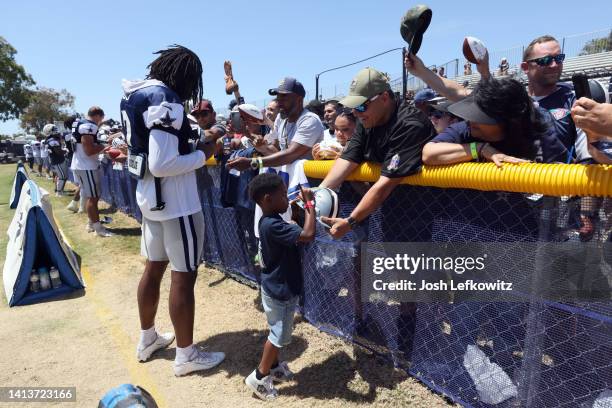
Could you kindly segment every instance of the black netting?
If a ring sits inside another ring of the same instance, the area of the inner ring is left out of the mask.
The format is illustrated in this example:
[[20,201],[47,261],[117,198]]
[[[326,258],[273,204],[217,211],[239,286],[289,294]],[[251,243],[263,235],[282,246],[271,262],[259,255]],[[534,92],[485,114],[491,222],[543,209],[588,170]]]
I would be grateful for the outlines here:
[[[339,241],[332,240],[319,225],[315,242],[303,248],[304,295],[302,304],[304,316],[316,327],[368,347],[418,378],[434,390],[468,406],[533,407],[592,407],[597,398],[601,404],[612,386],[612,303],[609,296],[612,279],[610,231],[612,227],[612,199],[545,197],[515,193],[399,186],[378,210],[362,225]],[[570,285],[564,275],[555,275],[556,271],[578,265],[585,269],[584,278],[592,279],[591,289],[598,289],[609,297],[587,302],[582,296],[568,297],[562,302],[525,295],[509,301],[468,301],[460,295],[444,301],[421,303],[400,302],[372,297],[362,300],[361,261],[361,242],[426,242],[455,244],[460,243],[501,243],[505,251],[495,268],[537,286]],[[257,251],[253,235],[253,214],[249,211],[223,207],[220,201],[219,168],[209,167],[199,172],[198,179],[206,225],[204,260],[226,272],[256,282],[259,275],[252,259]],[[341,216],[346,217],[359,201],[365,183],[345,183],[340,192]],[[536,263],[530,261],[521,244],[534,244]],[[538,252],[542,243],[556,243],[556,251]],[[125,182],[114,174],[109,188]],[[130,203],[128,212],[133,212],[136,204]],[[122,207],[113,193],[117,206]]]

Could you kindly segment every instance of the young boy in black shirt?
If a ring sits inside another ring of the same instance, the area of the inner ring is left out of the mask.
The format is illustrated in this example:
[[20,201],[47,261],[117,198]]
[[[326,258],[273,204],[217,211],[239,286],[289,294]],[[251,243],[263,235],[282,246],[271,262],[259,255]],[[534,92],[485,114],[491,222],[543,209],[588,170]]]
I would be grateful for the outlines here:
[[271,400],[277,397],[277,391],[273,385],[273,381],[282,382],[292,380],[293,376],[285,361],[279,361],[279,350],[291,342],[294,314],[303,285],[300,255],[296,244],[313,241],[315,233],[315,215],[312,191],[302,188],[302,196],[305,201],[305,220],[303,229],[297,225],[285,222],[280,215],[288,209],[287,188],[281,177],[273,173],[264,173],[255,177],[249,185],[249,195],[261,208],[263,214],[259,222],[259,231],[261,246],[262,273],[261,278],[261,292],[262,302],[270,330],[259,366],[244,380],[248,387],[262,400]]

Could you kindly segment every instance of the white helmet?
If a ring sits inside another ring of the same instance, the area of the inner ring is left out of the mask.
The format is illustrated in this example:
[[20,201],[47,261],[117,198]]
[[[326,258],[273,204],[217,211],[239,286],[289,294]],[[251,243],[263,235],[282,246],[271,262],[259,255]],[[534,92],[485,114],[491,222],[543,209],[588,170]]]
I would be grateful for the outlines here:
[[[320,217],[337,218],[339,207],[338,198],[336,192],[328,188],[322,188],[316,187],[311,189],[314,196],[315,208],[315,215],[318,222],[326,228],[330,228],[330,226],[321,221]],[[304,203],[300,200],[296,203],[302,208],[304,207]]]
[[47,124],[43,127],[42,134],[46,137],[56,134],[58,134],[60,133],[56,125],[50,123],[48,124]]

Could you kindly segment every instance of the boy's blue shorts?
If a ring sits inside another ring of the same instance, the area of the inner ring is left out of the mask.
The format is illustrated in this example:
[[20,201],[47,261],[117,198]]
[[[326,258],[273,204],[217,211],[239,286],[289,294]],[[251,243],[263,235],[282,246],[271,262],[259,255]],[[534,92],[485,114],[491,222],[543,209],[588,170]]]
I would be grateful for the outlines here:
[[297,296],[285,301],[275,299],[266,294],[262,287],[261,292],[262,304],[266,315],[268,324],[270,329],[270,333],[268,339],[276,348],[281,348],[290,344],[293,330],[293,322],[295,310],[298,304],[299,297]]

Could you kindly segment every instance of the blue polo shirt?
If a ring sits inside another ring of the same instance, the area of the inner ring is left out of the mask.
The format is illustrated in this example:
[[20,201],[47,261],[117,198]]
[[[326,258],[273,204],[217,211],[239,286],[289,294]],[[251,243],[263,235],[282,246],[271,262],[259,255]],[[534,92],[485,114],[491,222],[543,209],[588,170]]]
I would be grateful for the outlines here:
[[295,224],[290,224],[283,220],[279,214],[263,215],[259,222],[259,232],[263,265],[261,276],[261,284],[266,294],[275,299],[283,301],[288,300],[302,292],[303,282],[300,255],[297,244],[302,228]]
[[561,142],[572,155],[563,162],[570,163],[574,160],[581,162],[589,161],[590,157],[585,141],[586,135],[581,130],[577,129],[571,115],[571,109],[576,99],[572,84],[565,83],[558,83],[557,88],[554,92],[542,98],[532,97],[535,103],[540,107],[549,112],[553,119],[551,123],[554,125],[557,136]]

